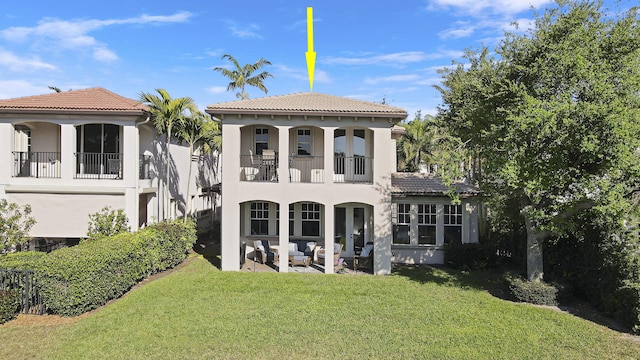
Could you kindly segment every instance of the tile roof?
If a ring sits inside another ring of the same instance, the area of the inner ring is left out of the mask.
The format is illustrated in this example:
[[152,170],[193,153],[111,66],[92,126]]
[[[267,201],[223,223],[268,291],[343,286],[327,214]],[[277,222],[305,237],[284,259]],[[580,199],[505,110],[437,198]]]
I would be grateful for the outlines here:
[[[391,191],[392,195],[417,195],[430,196],[439,195],[437,196],[445,195],[449,189],[440,178],[426,174],[418,173],[393,173],[391,177]],[[465,195],[479,195],[480,193],[479,189],[473,186],[462,183],[457,183],[453,185],[457,188],[457,193]]]
[[211,114],[250,114],[315,115],[329,115],[338,116],[343,115],[354,116],[406,118],[407,112],[402,108],[381,104],[325,94],[309,92],[275,96],[252,99],[239,100],[214,104],[208,106],[206,111]]
[[142,113],[149,110],[148,107],[135,100],[124,97],[99,87],[86,89],[17,98],[0,100],[0,112],[107,112]]

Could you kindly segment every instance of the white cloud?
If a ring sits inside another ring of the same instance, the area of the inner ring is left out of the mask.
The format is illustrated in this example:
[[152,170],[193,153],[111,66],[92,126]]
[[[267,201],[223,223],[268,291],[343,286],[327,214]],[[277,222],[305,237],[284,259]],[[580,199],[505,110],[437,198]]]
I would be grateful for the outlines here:
[[[273,65],[277,71],[276,77],[283,76],[293,78],[299,80],[309,80],[308,71],[306,68],[294,68],[284,65],[278,64]],[[332,80],[327,72],[316,68],[314,72],[314,83],[331,83]]]
[[223,86],[214,86],[206,89],[206,91],[212,94],[218,94],[223,93],[227,91],[227,87]]
[[370,78],[365,78],[364,83],[373,85],[381,83],[398,82],[410,82],[415,80],[419,78],[419,76],[414,74],[407,75],[394,75],[382,77]]
[[523,12],[532,7],[539,8],[543,5],[549,4],[553,0],[429,0],[427,10],[436,10],[442,8],[453,8],[462,14],[469,15],[476,17],[485,17],[487,13],[511,15]]
[[184,22],[188,20],[193,14],[184,11],[169,15],[143,15],[131,18],[98,20],[99,19],[77,20],[62,20],[51,18],[45,18],[39,21],[36,27],[10,27],[0,31],[0,37],[8,41],[23,43],[28,42],[35,45],[40,45],[44,44],[51,49],[70,49],[91,48],[95,59],[102,61],[113,61],[118,58],[116,54],[89,34],[100,29],[111,26],[135,24],[158,24]]
[[93,49],[93,58],[101,62],[112,62],[118,60],[119,58],[114,52],[105,47],[97,47]]
[[460,26],[456,28],[452,28],[442,31],[438,33],[439,37],[443,39],[450,39],[450,38],[454,39],[468,37],[472,35],[475,31],[476,27],[467,23],[460,23]]
[[0,80],[0,99],[6,99],[47,93],[52,91],[46,87],[48,86],[41,86],[35,85],[27,81],[23,80]]
[[53,65],[45,62],[41,60],[37,57],[26,58],[22,58],[17,56],[11,52],[4,50],[0,48],[0,65],[7,68],[12,71],[23,71],[43,69],[48,70],[54,70],[57,68]]
[[402,66],[407,64],[443,58],[457,58],[463,56],[464,52],[456,50],[448,50],[442,49],[433,53],[427,53],[420,51],[411,51],[378,55],[370,55],[358,57],[328,57],[321,59],[321,62],[332,65],[373,65],[396,66]]
[[231,20],[227,20],[228,28],[234,36],[241,38],[254,38],[261,39],[264,37],[256,31],[260,30],[260,26],[253,24],[239,24]]

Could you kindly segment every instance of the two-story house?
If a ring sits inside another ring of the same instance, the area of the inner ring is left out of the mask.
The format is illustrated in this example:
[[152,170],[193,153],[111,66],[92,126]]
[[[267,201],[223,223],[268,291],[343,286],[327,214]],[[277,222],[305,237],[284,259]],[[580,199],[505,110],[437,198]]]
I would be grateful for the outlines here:
[[[206,112],[221,122],[223,138],[222,157],[222,215],[221,228],[222,270],[240,270],[241,243],[251,246],[256,239],[267,240],[279,250],[279,271],[288,272],[288,244],[291,239],[311,239],[325,249],[332,249],[334,243],[344,243],[343,258],[353,257],[361,244],[372,242],[374,258],[373,270],[374,274],[390,274],[392,262],[413,263],[443,263],[441,246],[448,241],[477,242],[477,206],[472,197],[463,197],[462,204],[453,204],[445,194],[447,188],[435,179],[419,174],[396,174],[396,140],[402,133],[396,124],[407,117],[406,110],[392,106],[317,93],[294,94],[220,103],[208,106]],[[325,260],[324,269],[326,273],[334,273],[334,262]],[[470,187],[463,192],[467,195],[474,194]]]
[[[19,98],[0,100],[0,197],[21,205],[30,205],[36,222],[29,235],[55,244],[75,241],[86,236],[90,214],[97,212],[106,206],[116,209],[123,209],[133,231],[150,222],[184,215],[187,182],[191,182],[192,201],[196,213],[208,212],[212,207],[212,195],[204,191],[214,183],[213,169],[205,164],[202,158],[194,166],[193,179],[185,179],[190,165],[188,147],[172,143],[170,164],[167,168],[163,161],[163,138],[159,137],[151,121],[149,109],[138,101],[126,98],[101,88],[86,89]],[[166,169],[173,175],[167,212],[162,211],[160,186]]]

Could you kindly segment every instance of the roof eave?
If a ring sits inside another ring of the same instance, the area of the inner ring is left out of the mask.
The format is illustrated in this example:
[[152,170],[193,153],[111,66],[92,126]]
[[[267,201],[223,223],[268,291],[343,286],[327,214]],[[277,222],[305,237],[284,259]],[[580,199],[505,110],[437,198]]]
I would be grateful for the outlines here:
[[139,116],[148,115],[150,112],[143,110],[111,110],[107,109],[103,110],[77,109],[34,109],[0,108],[0,115],[5,114],[14,114],[18,115],[31,114],[36,114],[40,115],[44,114],[67,115],[110,115],[133,116]]
[[406,112],[363,112],[351,111],[347,112],[339,111],[327,111],[305,110],[271,110],[263,109],[259,110],[245,109],[224,109],[208,108],[204,111],[211,115],[249,115],[300,116],[339,116],[350,117],[385,118],[383,119],[392,118],[402,120],[408,116]]

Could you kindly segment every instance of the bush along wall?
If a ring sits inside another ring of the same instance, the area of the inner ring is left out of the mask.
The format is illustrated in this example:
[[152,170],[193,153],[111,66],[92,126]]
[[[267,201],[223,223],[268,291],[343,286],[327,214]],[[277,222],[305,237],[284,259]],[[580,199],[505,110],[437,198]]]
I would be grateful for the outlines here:
[[13,290],[0,290],[0,324],[4,323],[15,318],[19,311],[20,297],[20,292]]
[[96,308],[115,298],[122,296],[125,292],[142,279],[152,274],[177,265],[186,257],[187,250],[191,248],[196,239],[196,232],[193,223],[183,224],[182,220],[169,223],[158,223],[134,233],[124,233],[113,236],[83,242],[77,246],[60,249],[48,254],[35,268],[36,276],[45,305],[50,312],[64,316],[75,316]]

